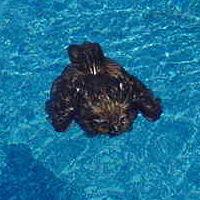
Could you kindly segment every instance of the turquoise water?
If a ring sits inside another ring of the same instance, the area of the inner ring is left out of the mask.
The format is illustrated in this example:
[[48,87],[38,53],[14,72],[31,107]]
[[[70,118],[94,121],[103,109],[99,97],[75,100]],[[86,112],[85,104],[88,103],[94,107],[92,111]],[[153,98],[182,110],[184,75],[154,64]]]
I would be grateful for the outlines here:
[[[200,72],[200,0],[132,0],[111,0],[89,1],[55,0],[1,0],[0,5],[0,168],[0,200],[42,200],[49,199],[62,200],[130,200],[200,200]],[[49,94],[51,83],[61,72],[68,62],[68,58],[64,49],[70,44],[82,42],[86,40],[101,43],[106,55],[116,60],[125,67],[128,72],[138,77],[162,99],[164,112],[160,120],[150,123],[140,116],[134,123],[133,131],[114,138],[102,136],[93,138],[87,138],[82,130],[74,123],[67,133],[56,133],[46,119],[44,104]]]

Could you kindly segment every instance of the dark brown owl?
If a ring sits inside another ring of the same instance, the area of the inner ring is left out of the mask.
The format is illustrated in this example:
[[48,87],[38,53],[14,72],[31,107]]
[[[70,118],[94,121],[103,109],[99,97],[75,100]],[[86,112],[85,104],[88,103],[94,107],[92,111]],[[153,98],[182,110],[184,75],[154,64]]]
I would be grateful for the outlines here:
[[59,132],[66,131],[73,119],[85,130],[85,132],[91,135],[102,134],[107,134],[111,136],[115,136],[132,129],[133,122],[139,112],[150,121],[155,121],[160,117],[162,110],[159,99],[154,97],[152,92],[139,80],[135,77],[129,74],[120,66],[114,61],[106,57],[105,57],[99,44],[95,43],[86,42],[80,45],[71,45],[68,47],[68,51],[70,62],[69,66],[65,68],[61,75],[54,81],[51,90],[50,98],[46,103],[46,111],[55,130]]

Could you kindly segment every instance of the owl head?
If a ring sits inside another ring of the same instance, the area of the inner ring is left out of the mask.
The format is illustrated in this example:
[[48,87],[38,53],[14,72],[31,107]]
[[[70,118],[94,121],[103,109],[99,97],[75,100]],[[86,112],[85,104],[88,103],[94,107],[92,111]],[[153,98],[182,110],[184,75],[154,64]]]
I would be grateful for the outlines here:
[[132,125],[134,120],[137,116],[138,112],[135,108],[132,107],[130,103],[126,102],[121,102],[111,98],[107,95],[103,94],[98,97],[99,100],[96,99],[95,102],[90,102],[89,100],[87,101],[88,105],[86,107],[91,109],[82,109],[83,113],[81,113],[82,117],[83,119],[84,117],[84,124],[82,124],[85,128],[86,132],[105,134],[112,136],[120,135],[122,133],[126,131],[130,131],[132,129]]

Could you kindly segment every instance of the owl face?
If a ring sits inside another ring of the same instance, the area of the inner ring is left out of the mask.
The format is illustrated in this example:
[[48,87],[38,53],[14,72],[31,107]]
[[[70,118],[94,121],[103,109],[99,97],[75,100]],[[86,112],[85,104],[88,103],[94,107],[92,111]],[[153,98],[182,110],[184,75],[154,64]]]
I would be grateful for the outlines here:
[[128,113],[123,113],[120,115],[108,115],[104,114],[97,116],[93,119],[94,129],[95,131],[104,134],[108,134],[112,136],[115,136],[120,134],[124,132],[132,129],[132,125],[133,121],[136,117],[137,116],[137,112],[126,112]]
[[[85,109],[82,107],[80,115],[81,119],[84,119],[82,124],[86,131],[95,133],[108,134],[111,136],[115,136],[132,129],[132,125],[133,121],[137,116],[138,113],[137,110],[131,107],[130,104],[123,102],[118,102],[111,99],[107,99],[107,102],[104,97],[104,100],[98,102],[98,101],[92,103],[85,106]],[[90,109],[86,108],[90,107]]]

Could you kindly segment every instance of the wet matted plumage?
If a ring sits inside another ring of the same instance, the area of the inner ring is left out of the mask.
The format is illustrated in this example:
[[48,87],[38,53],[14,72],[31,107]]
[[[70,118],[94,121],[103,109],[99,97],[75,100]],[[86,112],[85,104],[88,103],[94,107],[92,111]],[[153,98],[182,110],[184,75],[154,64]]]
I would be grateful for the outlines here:
[[139,80],[135,77],[127,73],[124,68],[108,57],[104,56],[102,49],[98,43],[86,42],[80,45],[70,45],[68,48],[70,63],[64,70],[60,76],[53,82],[51,90],[50,98],[46,103],[46,111],[51,122],[51,123],[56,131],[61,132],[66,131],[73,120],[77,122],[85,131],[87,133],[91,135],[102,134],[106,134],[111,136],[115,136],[132,129],[132,125],[139,112],[150,121],[158,120],[162,112],[162,108],[160,104],[160,99],[154,97],[153,93]]

